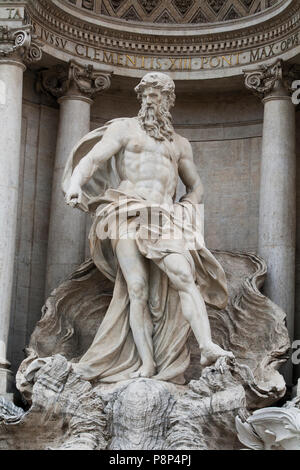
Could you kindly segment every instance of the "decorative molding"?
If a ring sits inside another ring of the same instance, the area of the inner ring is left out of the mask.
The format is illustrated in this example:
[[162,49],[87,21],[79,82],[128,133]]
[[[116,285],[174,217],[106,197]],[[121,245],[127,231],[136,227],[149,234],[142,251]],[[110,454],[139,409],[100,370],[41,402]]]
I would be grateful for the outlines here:
[[38,74],[37,91],[49,94],[55,98],[59,98],[76,93],[82,95],[87,98],[92,99],[98,94],[110,88],[111,82],[110,78],[111,74],[99,72],[94,70],[93,66],[89,65],[84,66],[74,61],[70,61],[68,65],[57,65],[47,70],[43,70]]
[[31,40],[35,37],[32,33],[32,29],[33,29],[31,25],[27,25],[17,28],[11,28],[7,26],[0,26],[0,57],[3,57],[11,59],[18,59],[22,61],[26,64],[34,63],[40,61],[42,57],[42,51],[40,45]]
[[264,23],[246,27],[242,31],[238,29],[227,30],[215,32],[212,28],[210,33],[201,33],[201,29],[194,34],[180,34],[180,29],[182,25],[178,25],[178,30],[167,36],[163,25],[155,24],[155,29],[148,33],[133,30],[127,31],[121,25],[127,22],[123,20],[120,25],[108,27],[101,23],[101,16],[96,23],[89,15],[83,19],[68,12],[63,6],[59,7],[52,0],[36,0],[30,2],[28,6],[28,12],[32,22],[49,31],[48,36],[51,43],[51,33],[56,33],[67,39],[93,47],[99,47],[106,48],[110,51],[116,51],[124,53],[156,54],[163,56],[169,54],[176,56],[201,54],[209,56],[213,54],[228,54],[253,48],[263,47],[273,42],[284,38],[300,29],[300,4],[293,1],[291,5],[279,15],[272,18],[267,27]]
[[[269,8],[256,14],[226,22],[197,25],[195,14],[188,25],[177,24],[175,16],[172,24],[127,22],[123,19],[101,15],[101,2],[97,0],[95,11],[90,9],[92,2],[85,2],[85,8],[77,8],[81,3],[77,0],[72,6],[69,1],[57,0],[29,0],[26,10],[27,17],[33,26],[36,35],[45,47],[45,52],[55,58],[66,63],[73,59],[99,67],[104,71],[137,78],[142,76],[148,71],[156,70],[171,73],[173,79],[197,79],[203,75],[210,78],[235,75],[240,75],[245,67],[267,62],[277,58],[290,59],[300,51],[300,2],[293,0],[281,0]],[[166,18],[161,9],[161,2],[153,10],[163,22]],[[114,0],[116,10],[125,12],[121,3]],[[177,8],[182,8],[181,2],[176,2]]]
[[291,90],[291,84],[294,77],[287,68],[284,63],[283,60],[279,59],[274,63],[270,65],[263,65],[259,68],[255,70],[245,72],[245,86],[250,90],[261,98],[267,98],[273,91],[284,90],[287,95]]
[[161,23],[163,18],[165,23],[190,24],[196,18],[198,23],[207,23],[229,21],[233,19],[246,17],[268,9],[269,8],[279,2],[279,0],[207,0],[200,2],[193,0],[166,0],[162,2],[158,0],[101,0],[101,5],[99,8],[99,2],[92,0],[61,0],[61,3],[68,3],[85,12],[89,11],[99,15],[103,15],[133,21],[153,23]]

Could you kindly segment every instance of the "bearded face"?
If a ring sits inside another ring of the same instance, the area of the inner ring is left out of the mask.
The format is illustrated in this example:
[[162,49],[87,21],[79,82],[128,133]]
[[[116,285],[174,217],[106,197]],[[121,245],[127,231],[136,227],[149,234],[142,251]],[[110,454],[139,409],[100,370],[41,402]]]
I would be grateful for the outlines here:
[[174,131],[171,115],[169,111],[169,105],[168,96],[160,91],[159,89],[150,87],[145,90],[142,96],[142,105],[138,117],[141,126],[149,136],[157,140],[162,141],[166,139],[169,141],[173,141]]

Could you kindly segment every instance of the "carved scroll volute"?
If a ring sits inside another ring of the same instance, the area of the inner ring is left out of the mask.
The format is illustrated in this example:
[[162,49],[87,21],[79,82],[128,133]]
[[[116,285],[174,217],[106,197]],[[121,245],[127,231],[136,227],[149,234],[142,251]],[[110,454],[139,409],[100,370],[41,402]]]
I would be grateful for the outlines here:
[[36,87],[37,91],[45,94],[49,94],[55,98],[59,98],[65,95],[68,91],[70,82],[69,79],[69,71],[68,66],[64,65],[56,65],[50,69],[39,72]]
[[69,65],[69,76],[70,82],[74,84],[81,93],[88,97],[92,99],[98,94],[110,88],[111,84],[111,74],[102,73],[94,70],[93,66],[89,65],[83,66],[79,64],[72,60]]
[[22,60],[25,64],[29,64],[40,61],[42,57],[42,51],[40,45],[33,41],[34,37],[32,33],[32,25],[27,25],[17,28],[10,28],[6,26],[0,26],[0,57]]
[[284,68],[283,61],[280,59],[273,64],[269,66],[267,65],[263,65],[258,69],[249,72],[245,72],[245,86],[261,98],[265,97],[274,90],[278,87],[281,87],[285,85],[284,80]]
[[79,64],[74,61],[70,61],[69,65],[56,65],[50,69],[41,71],[38,78],[37,86],[37,90],[50,95],[56,98],[60,98],[69,94],[80,94],[87,98],[93,99],[98,94],[110,88],[111,82],[110,78],[112,74],[99,72],[94,70],[93,66],[89,65],[83,65]]

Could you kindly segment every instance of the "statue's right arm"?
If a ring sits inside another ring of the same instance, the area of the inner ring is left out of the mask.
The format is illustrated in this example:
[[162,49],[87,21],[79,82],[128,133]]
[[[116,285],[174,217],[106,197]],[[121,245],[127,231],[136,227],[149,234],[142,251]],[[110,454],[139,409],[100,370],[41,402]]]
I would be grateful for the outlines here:
[[108,160],[118,153],[125,144],[126,146],[126,138],[128,134],[126,131],[127,127],[126,122],[116,122],[111,124],[105,132],[100,142],[94,146],[92,150],[79,162],[72,175],[69,189],[66,195],[66,203],[74,207],[76,204],[81,202],[82,192],[82,188],[91,178],[101,164]]

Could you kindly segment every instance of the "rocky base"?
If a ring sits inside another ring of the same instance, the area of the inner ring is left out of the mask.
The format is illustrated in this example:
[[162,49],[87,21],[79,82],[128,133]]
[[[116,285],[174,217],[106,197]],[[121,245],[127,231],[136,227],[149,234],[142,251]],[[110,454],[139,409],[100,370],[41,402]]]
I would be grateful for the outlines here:
[[239,449],[244,447],[238,439],[235,429],[236,415],[243,416],[245,420],[249,415],[248,408],[255,395],[261,397],[264,392],[258,389],[254,381],[252,373],[248,367],[239,365],[235,360],[220,358],[214,366],[204,369],[200,380],[192,380],[186,387],[149,379],[136,379],[112,385],[100,384],[93,387],[73,372],[71,365],[63,356],[56,355],[51,358],[36,365],[34,372],[30,371],[19,380],[19,387],[27,391],[27,398],[31,400],[31,407],[27,413],[4,400],[0,409],[0,449],[36,449],[101,450],[105,449],[122,450],[144,450]]
[[[72,364],[78,362],[90,346],[110,304],[114,285],[104,277],[90,259],[81,266],[50,295],[43,310],[43,314],[32,335],[26,357],[20,367],[17,376],[17,388],[31,408],[26,413],[5,399],[0,402],[0,449],[75,449],[98,450],[106,449],[125,450],[140,450],[239,449],[243,447],[238,438],[235,424],[237,415],[245,426],[253,411],[270,406],[285,394],[285,381],[276,369],[287,359],[290,344],[283,311],[263,295],[260,290],[266,276],[266,265],[262,259],[252,254],[221,252],[213,252],[226,271],[229,290],[229,302],[225,310],[208,309],[214,342],[233,353],[236,359],[220,358],[214,366],[203,369],[200,365],[200,351],[195,338],[191,334],[188,345],[191,353],[190,365],[185,374],[187,385],[180,385],[149,379],[138,379],[120,382],[116,384],[88,383],[73,371]],[[241,439],[246,445],[248,441]]]

